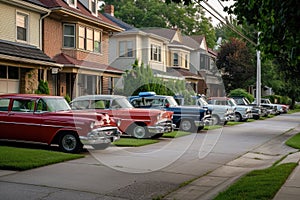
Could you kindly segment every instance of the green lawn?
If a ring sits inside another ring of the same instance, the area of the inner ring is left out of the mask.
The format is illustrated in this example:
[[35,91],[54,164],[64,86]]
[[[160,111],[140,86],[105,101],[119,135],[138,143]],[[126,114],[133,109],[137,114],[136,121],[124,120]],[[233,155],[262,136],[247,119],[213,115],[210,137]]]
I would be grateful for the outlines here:
[[218,129],[224,127],[221,125],[212,125],[210,126],[205,126],[203,130],[211,130]]
[[288,114],[297,113],[295,112],[300,112],[300,108],[295,108],[297,109],[290,110],[289,109]]
[[240,122],[230,121],[228,122],[227,122],[226,126],[232,126],[242,124],[245,122]]
[[175,138],[183,136],[189,135],[192,133],[181,131],[172,131],[174,132],[166,133],[164,134],[163,137],[168,138]]
[[299,133],[295,135],[286,141],[285,144],[291,147],[298,149],[300,149],[300,133]]
[[273,166],[269,168],[261,170],[256,170],[249,173],[243,177],[223,192],[219,193],[215,200],[240,200],[244,199],[251,200],[271,200],[284,183],[290,174],[297,165],[296,163],[287,163],[276,166]]
[[121,139],[114,142],[113,141],[113,145],[125,147],[136,147],[152,144],[159,142],[159,140],[153,139],[144,139],[128,138],[121,138]]
[[26,170],[43,166],[61,162],[69,160],[76,159],[84,157],[84,155],[76,154],[69,154],[60,152],[43,150],[35,149],[20,148],[4,146],[0,146],[0,169],[7,170],[15,170],[19,171]]

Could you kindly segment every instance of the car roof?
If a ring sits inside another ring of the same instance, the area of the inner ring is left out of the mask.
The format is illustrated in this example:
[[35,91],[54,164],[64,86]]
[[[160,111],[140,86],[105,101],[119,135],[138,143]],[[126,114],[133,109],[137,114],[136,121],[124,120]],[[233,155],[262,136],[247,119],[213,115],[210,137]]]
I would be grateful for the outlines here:
[[86,95],[84,96],[80,96],[75,98],[73,101],[76,100],[76,101],[79,100],[102,100],[113,99],[122,98],[126,98],[125,96],[117,95]]
[[65,98],[61,96],[56,96],[44,94],[22,94],[14,93],[12,94],[0,94],[0,98],[43,98],[41,97],[46,98],[44,97],[49,98]]

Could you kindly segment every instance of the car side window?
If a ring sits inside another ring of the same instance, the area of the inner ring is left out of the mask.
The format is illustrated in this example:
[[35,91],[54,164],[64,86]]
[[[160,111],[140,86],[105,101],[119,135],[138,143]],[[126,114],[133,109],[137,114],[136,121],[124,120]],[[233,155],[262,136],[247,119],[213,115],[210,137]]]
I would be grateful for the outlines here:
[[17,99],[13,101],[13,104],[12,111],[19,112],[33,112],[34,110],[34,102],[35,104],[34,100],[28,100],[24,99],[26,100],[20,99],[22,100]]
[[45,112],[49,111],[47,107],[47,104],[41,99],[40,98],[37,104],[37,112]]
[[9,103],[10,103],[10,99],[5,99],[7,98],[3,99],[0,99],[0,111],[8,111]]

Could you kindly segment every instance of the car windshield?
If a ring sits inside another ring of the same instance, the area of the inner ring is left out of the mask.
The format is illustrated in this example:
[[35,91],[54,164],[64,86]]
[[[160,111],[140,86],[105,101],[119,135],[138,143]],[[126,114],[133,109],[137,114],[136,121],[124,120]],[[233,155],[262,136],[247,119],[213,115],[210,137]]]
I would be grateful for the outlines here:
[[112,109],[123,108],[133,108],[133,107],[130,103],[126,98],[116,98],[118,99],[113,99],[112,104],[111,102],[111,107]]
[[167,97],[165,101],[166,105],[168,102],[170,106],[178,106],[178,104],[174,98],[175,97],[170,97],[172,96],[168,97]]
[[207,100],[206,102],[203,98],[199,98],[198,101],[198,105],[201,106],[207,106],[208,105]]
[[230,105],[233,106],[237,106],[236,101],[235,103],[234,99],[230,99],[228,100]]
[[62,111],[66,111],[71,109],[66,100],[62,98],[42,98],[38,100],[37,109],[38,112],[43,112],[47,111],[49,112]]
[[93,100],[88,99],[84,100],[80,100],[72,102],[71,105],[72,109],[110,109],[129,108],[134,108],[126,98],[117,98],[115,99],[91,99]]

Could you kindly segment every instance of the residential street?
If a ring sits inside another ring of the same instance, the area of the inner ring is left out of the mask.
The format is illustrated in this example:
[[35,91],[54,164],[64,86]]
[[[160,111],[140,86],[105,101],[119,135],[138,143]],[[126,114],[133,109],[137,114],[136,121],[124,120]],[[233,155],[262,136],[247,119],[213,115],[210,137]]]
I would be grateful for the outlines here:
[[[92,151],[86,152],[85,158],[52,165],[22,172],[6,171],[0,171],[0,189],[1,199],[105,199],[109,200],[134,199],[153,199],[173,191],[183,182],[203,176],[213,171],[217,174],[217,171],[224,173],[233,171],[242,174],[254,168],[263,168],[290,152],[295,152],[293,148],[285,147],[282,142],[296,132],[291,130],[300,125],[300,113],[277,116],[271,119],[255,121],[231,127],[209,131],[173,139],[162,138],[159,143],[142,147],[130,148],[121,148],[113,146],[105,150]],[[169,195],[166,199],[178,199],[184,192],[180,194],[175,191]],[[256,152],[261,152],[261,160],[256,159],[256,161],[244,158],[257,157]],[[232,169],[223,171],[225,163]],[[226,178],[218,178],[219,183]],[[203,199],[210,198],[207,193]],[[196,199],[196,195],[189,199]],[[228,181],[234,181],[234,177]],[[201,191],[196,191],[199,195]]]

